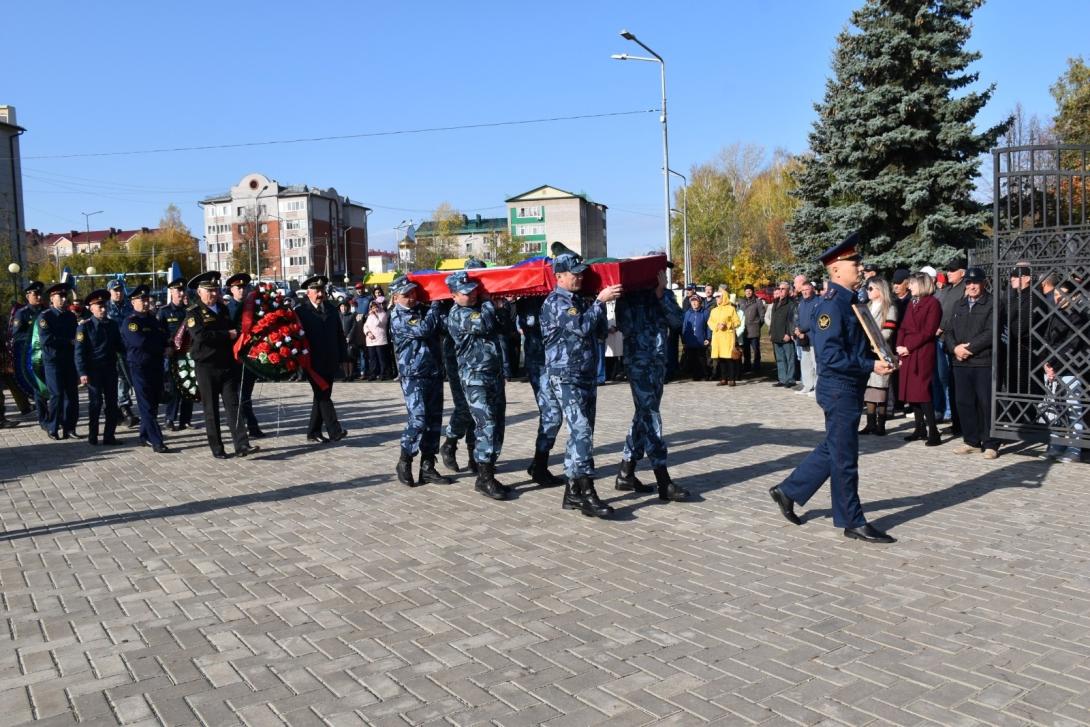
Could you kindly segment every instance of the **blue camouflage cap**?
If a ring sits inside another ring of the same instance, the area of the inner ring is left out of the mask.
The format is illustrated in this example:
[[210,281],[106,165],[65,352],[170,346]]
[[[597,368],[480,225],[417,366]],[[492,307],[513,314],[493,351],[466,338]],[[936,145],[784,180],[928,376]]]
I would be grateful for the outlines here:
[[471,257],[466,260],[464,265],[464,269],[475,269],[486,268],[487,266],[485,262],[475,257]]
[[117,279],[113,279],[107,282],[106,289],[108,291],[112,291],[119,288],[124,292],[125,288],[124,281]]
[[447,276],[445,282],[452,293],[468,294],[478,287],[479,282],[469,278],[468,273],[464,270],[457,271]]
[[569,272],[573,274],[583,274],[589,267],[578,254],[568,251],[555,256],[553,262],[553,271],[557,274],[564,272]]
[[396,278],[389,286],[389,292],[393,295],[398,295],[407,294],[419,286],[407,277],[403,275]]

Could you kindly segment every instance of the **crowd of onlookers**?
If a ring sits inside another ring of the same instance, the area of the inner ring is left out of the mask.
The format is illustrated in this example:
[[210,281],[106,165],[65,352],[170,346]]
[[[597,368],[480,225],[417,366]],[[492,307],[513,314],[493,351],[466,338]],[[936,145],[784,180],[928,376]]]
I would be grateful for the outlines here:
[[[957,454],[980,453],[989,460],[998,457],[1000,442],[992,436],[993,356],[998,374],[995,382],[1004,399],[1014,402],[1007,413],[1019,423],[1051,424],[1053,430],[1046,456],[1062,463],[1081,460],[1079,441],[1086,429],[1085,395],[1090,374],[1089,315],[1085,282],[1049,273],[1035,280],[1030,263],[1021,261],[1010,270],[1009,280],[992,283],[982,269],[957,258],[941,272],[928,265],[915,272],[897,268],[887,280],[874,265],[864,265],[864,282],[857,292],[858,302],[868,310],[899,367],[891,376],[872,374],[865,385],[862,435],[885,436],[887,419],[904,413],[913,417],[915,427],[905,439],[936,447],[944,442],[938,425],[949,423],[943,433],[962,438]],[[761,341],[766,334],[775,359],[774,385],[814,397],[817,369],[813,343],[814,307],[825,288],[801,275],[772,287],[769,303],[749,284],[740,297],[721,286],[690,287],[682,292],[684,311],[677,378],[717,380],[718,385],[734,385],[740,376],[760,377]]]

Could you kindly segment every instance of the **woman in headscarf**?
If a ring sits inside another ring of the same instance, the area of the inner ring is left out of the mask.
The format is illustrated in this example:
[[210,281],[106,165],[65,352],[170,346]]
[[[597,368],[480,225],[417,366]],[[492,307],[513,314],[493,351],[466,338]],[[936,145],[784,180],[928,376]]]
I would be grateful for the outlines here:
[[740,359],[740,350],[737,346],[736,329],[741,323],[736,307],[731,301],[727,290],[722,287],[714,296],[719,299],[717,305],[711,309],[708,324],[711,334],[711,354],[719,379],[718,386],[736,385],[738,364],[736,357]]

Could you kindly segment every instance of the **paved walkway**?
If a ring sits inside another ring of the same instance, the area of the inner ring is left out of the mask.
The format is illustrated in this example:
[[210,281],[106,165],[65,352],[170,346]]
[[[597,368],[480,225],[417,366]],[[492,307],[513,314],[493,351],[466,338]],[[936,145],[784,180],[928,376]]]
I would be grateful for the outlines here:
[[[766,494],[819,438],[820,414],[812,399],[757,383],[729,389],[685,382],[668,386],[664,413],[676,480],[700,494],[694,503],[663,505],[643,495],[618,497],[619,518],[605,523],[560,510],[560,490],[530,488],[523,473],[531,453],[536,414],[527,384],[509,386],[508,434],[499,479],[520,486],[519,499],[501,504],[476,496],[468,474],[452,486],[402,487],[392,477],[403,410],[397,384],[338,384],[333,397],[351,436],[337,445],[307,446],[302,429],[310,391],[300,384],[260,384],[258,415],[271,433],[280,404],[280,435],[263,441],[261,457],[244,461],[211,459],[200,431],[169,437],[174,455],[130,447],[102,450],[77,440],[55,443],[29,425],[0,435],[0,722],[252,725],[582,725],[698,724],[1090,725],[1090,569],[1085,534],[1090,502],[1090,467],[1047,464],[1020,453],[988,461],[889,437],[864,442],[862,496],[871,520],[900,539],[894,546],[849,542],[831,524],[827,491],[814,498],[802,528],[785,523]],[[632,408],[626,385],[601,390],[597,450],[602,476],[612,476]],[[602,478],[602,495],[619,494]]]

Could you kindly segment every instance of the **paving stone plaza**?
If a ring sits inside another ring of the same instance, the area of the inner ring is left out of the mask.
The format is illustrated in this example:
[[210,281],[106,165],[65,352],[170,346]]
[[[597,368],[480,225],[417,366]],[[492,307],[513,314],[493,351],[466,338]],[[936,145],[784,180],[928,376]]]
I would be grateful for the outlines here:
[[862,438],[861,494],[870,520],[900,540],[890,547],[848,540],[832,526],[827,488],[808,505],[803,527],[788,525],[766,494],[820,438],[821,414],[813,400],[760,382],[726,389],[702,382],[668,385],[663,410],[675,480],[699,495],[693,503],[660,504],[655,497],[617,493],[611,483],[633,406],[626,384],[600,389],[596,456],[599,492],[619,509],[611,522],[560,509],[561,491],[528,484],[536,412],[527,383],[508,386],[508,431],[497,478],[520,489],[516,500],[495,503],[474,493],[469,473],[450,486],[400,487],[392,475],[404,410],[397,384],[336,384],[333,397],[350,436],[338,444],[309,446],[304,437],[310,387],[287,383],[257,385],[258,415],[270,435],[252,460],[213,460],[200,429],[167,436],[174,453],[157,455],[136,445],[103,450],[78,439],[55,443],[30,424],[0,434],[0,611],[0,723],[6,724],[327,725],[788,725],[1090,725],[1090,562],[1084,536],[1090,503],[1090,468],[1041,462],[1033,449],[989,461],[903,441],[904,418],[886,439]]

